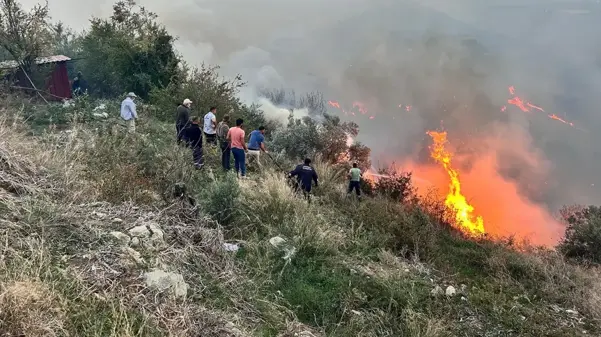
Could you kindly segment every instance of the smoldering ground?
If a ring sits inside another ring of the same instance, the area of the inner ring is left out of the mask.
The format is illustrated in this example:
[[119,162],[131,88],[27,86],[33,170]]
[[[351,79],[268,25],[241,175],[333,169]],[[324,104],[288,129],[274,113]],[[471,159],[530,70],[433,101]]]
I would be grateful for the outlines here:
[[[331,112],[360,123],[361,133],[358,139],[372,148],[375,163],[408,162],[423,164],[428,163],[426,130],[444,126],[457,153],[456,164],[465,176],[496,177],[514,187],[516,196],[546,211],[571,203],[601,204],[599,137],[596,131],[601,125],[597,112],[601,99],[595,90],[601,86],[601,37],[597,33],[601,27],[601,5],[590,1],[557,1],[547,0],[509,1],[430,0],[426,1],[344,0],[321,1],[277,0],[242,1],[192,0],[142,0],[140,4],[155,12],[171,32],[179,37],[178,48],[188,62],[195,64],[206,62],[222,64],[225,75],[240,73],[250,83],[246,96],[253,100],[254,88],[290,88],[298,92],[318,90],[350,111],[354,102],[361,102],[369,113],[350,115],[332,107]],[[49,4],[54,18],[81,29],[90,15],[110,15],[111,1],[54,0]],[[521,98],[545,109],[525,112],[508,103],[508,86],[514,86]],[[574,128],[548,116],[554,115],[574,123]],[[481,196],[477,187],[466,188]],[[494,191],[488,191],[489,199],[494,201]],[[485,174],[482,159],[487,157]]]

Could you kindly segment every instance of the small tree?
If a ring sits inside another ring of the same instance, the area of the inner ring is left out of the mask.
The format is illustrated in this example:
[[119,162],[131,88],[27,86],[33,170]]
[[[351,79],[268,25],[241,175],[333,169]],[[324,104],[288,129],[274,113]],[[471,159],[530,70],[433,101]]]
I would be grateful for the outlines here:
[[399,172],[392,167],[385,169],[379,171],[383,176],[376,181],[374,186],[375,192],[396,201],[402,202],[403,203],[411,201],[415,196],[415,189],[411,181],[412,173],[410,172]]
[[133,0],[118,1],[113,7],[113,14],[110,19],[92,18],[90,32],[82,40],[82,69],[87,75],[91,92],[102,96],[114,96],[131,90],[143,98],[147,98],[152,88],[165,88],[182,74],[178,69],[179,59],[174,50],[173,43],[175,39],[166,31],[165,27],[156,22],[157,16],[143,7],[137,7]]
[[16,61],[23,70],[29,73],[33,64],[35,63],[35,59],[49,51],[52,41],[50,32],[48,29],[48,3],[35,5],[29,12],[24,11],[19,2],[15,0],[0,0],[0,44],[5,51]]
[[561,213],[563,219],[567,224],[565,236],[558,248],[566,257],[573,258],[584,262],[601,263],[601,207],[595,206],[589,206],[584,208],[564,208]]

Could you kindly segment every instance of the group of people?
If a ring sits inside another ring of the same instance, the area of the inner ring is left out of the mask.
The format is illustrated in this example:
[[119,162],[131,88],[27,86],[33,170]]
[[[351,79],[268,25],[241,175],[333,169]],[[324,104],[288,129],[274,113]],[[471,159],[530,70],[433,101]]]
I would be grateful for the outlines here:
[[216,107],[211,107],[209,111],[203,118],[202,131],[200,128],[200,117],[194,117],[190,118],[192,101],[186,98],[177,108],[176,129],[178,143],[184,143],[193,149],[193,157],[195,166],[199,169],[203,167],[203,135],[206,139],[207,145],[212,146],[219,144],[221,151],[221,156],[222,166],[224,170],[231,170],[231,156],[234,156],[234,167],[240,178],[245,179],[246,175],[247,153],[260,167],[260,153],[268,153],[264,143],[265,139],[264,135],[266,130],[263,126],[251,132],[248,144],[246,142],[246,136],[243,119],[237,119],[234,126],[230,128],[230,116],[226,114],[218,124],[216,116],[217,111]]
[[[210,146],[219,146],[221,150],[222,168],[228,172],[231,168],[231,156],[234,156],[234,167],[238,176],[243,179],[247,177],[246,173],[247,155],[260,166],[260,156],[261,152],[268,154],[265,144],[265,127],[262,126],[250,133],[248,144],[246,142],[246,133],[244,129],[244,120],[240,118],[235,120],[235,126],[230,127],[230,115],[224,115],[221,121],[217,124],[217,107],[212,107],[204,116],[201,130],[200,120],[198,116],[191,117],[191,107],[193,103],[190,99],[186,99],[177,107],[176,128],[177,140],[178,144],[184,144],[192,149],[194,164],[197,169],[201,169],[204,165],[203,152],[203,136],[206,137],[206,143]],[[295,169],[287,173],[289,178],[296,178],[295,189],[300,188],[305,196],[309,201],[313,183],[318,187],[318,176],[316,170],[312,167],[310,158],[306,158],[303,163],[298,165]],[[129,132],[135,132],[135,121],[138,117],[134,100],[137,96],[131,91],[121,105],[121,118],[125,121]],[[361,195],[360,182],[362,178],[362,173],[357,163],[353,163],[353,167],[348,171],[349,184],[347,194],[351,194],[354,190],[359,199]]]

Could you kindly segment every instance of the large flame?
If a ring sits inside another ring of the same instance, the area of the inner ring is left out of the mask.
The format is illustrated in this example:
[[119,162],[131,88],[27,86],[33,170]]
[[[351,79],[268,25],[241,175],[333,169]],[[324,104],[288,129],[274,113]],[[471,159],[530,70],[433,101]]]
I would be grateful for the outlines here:
[[485,233],[484,222],[481,216],[476,216],[473,214],[474,210],[473,206],[469,204],[465,197],[461,192],[461,184],[458,172],[452,167],[451,163],[452,155],[445,147],[447,141],[447,132],[428,131],[427,134],[432,138],[433,143],[430,147],[430,156],[437,162],[442,165],[450,178],[449,187],[449,191],[446,197],[445,205],[454,212],[455,216],[456,225],[459,229],[472,235],[480,235]]

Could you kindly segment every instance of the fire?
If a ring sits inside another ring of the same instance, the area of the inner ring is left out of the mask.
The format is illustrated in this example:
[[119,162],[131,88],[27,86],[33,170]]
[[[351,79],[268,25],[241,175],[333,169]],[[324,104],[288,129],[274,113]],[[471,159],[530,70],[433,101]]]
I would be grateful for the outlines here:
[[448,143],[446,132],[427,131],[427,133],[432,139],[434,143],[430,147],[430,156],[437,162],[442,165],[450,178],[449,187],[449,192],[445,200],[445,205],[455,213],[456,226],[463,231],[473,235],[480,235],[485,233],[483,217],[473,215],[474,207],[468,203],[465,197],[461,192],[461,184],[458,172],[452,167],[451,163],[452,155],[444,146]]
[[[520,97],[515,95],[515,87],[511,86],[508,89],[511,96],[515,96],[506,102],[517,107],[524,112],[531,112],[533,108],[542,112],[546,112],[543,108],[533,104],[525,101]],[[566,121],[555,114],[548,114],[547,117],[571,126],[574,127],[576,126],[571,122]],[[502,112],[506,111],[506,106],[503,106],[501,109]]]
[[340,104],[336,101],[328,101],[328,105],[329,105],[336,108],[340,109]]

